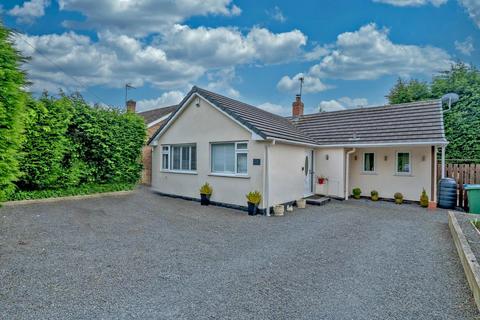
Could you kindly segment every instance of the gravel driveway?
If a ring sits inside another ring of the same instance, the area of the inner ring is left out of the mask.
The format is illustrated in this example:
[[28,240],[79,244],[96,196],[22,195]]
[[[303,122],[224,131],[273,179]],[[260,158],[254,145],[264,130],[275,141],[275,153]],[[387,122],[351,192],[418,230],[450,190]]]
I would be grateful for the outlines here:
[[0,208],[0,319],[336,319],[475,319],[479,318],[448,229],[446,212],[438,210],[433,214],[414,206],[363,201],[332,202],[322,207],[309,207],[282,218],[250,217],[239,211],[215,207],[201,207],[198,203],[162,197],[142,188],[134,195]]

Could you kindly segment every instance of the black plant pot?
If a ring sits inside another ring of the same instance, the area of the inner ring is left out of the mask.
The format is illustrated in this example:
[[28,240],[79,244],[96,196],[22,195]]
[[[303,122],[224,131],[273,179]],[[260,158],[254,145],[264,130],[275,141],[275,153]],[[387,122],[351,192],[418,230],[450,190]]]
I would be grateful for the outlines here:
[[257,208],[256,204],[250,202],[246,202],[248,203],[248,215],[252,215],[252,216],[257,214]]
[[208,206],[210,203],[210,196],[206,194],[201,194],[201,205]]

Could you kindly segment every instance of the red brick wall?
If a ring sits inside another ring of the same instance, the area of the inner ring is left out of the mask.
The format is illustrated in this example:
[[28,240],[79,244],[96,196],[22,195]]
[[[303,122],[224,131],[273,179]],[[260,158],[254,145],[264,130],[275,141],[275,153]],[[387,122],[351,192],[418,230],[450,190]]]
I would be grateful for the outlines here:
[[[141,182],[142,184],[151,185],[152,169],[152,147],[148,146],[144,146],[142,152],[142,158],[144,169],[143,169]],[[149,139],[156,131],[157,131],[161,124],[161,123],[158,124],[153,126],[147,129],[147,134]]]

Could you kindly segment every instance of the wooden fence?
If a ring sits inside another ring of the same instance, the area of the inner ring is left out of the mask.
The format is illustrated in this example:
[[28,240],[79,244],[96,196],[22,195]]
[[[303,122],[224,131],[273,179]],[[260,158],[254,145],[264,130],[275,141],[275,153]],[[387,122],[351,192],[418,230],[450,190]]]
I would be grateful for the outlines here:
[[[458,206],[466,209],[468,206],[468,200],[466,196],[466,193],[463,187],[464,184],[480,184],[480,164],[449,163],[446,163],[446,177],[452,178],[456,180],[458,185],[458,200],[457,204]],[[438,174],[437,180],[440,180],[441,176],[441,166],[440,162],[437,166],[437,170]]]

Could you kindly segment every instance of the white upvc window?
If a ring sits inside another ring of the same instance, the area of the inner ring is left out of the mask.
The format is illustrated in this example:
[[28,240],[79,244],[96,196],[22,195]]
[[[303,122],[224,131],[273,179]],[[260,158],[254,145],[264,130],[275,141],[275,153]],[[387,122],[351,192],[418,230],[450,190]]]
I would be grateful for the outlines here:
[[410,152],[397,152],[396,155],[396,174],[403,175],[407,175],[411,174],[412,170],[411,165],[411,156]]
[[365,152],[363,155],[363,172],[366,173],[374,173],[375,171],[375,153],[371,152]]
[[213,173],[235,175],[247,175],[248,171],[248,142],[227,142],[223,143],[211,143],[211,172]]
[[162,146],[162,169],[165,170],[169,170],[170,166],[170,146]]
[[197,168],[197,161],[196,144],[180,144],[176,145],[166,145],[162,146],[162,169],[167,171],[190,172],[195,172]]

